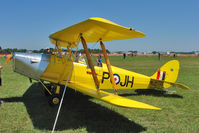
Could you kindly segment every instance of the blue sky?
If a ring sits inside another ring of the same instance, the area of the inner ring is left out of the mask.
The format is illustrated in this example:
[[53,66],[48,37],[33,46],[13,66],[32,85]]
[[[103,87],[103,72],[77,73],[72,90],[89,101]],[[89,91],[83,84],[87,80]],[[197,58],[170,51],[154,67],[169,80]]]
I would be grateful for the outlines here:
[[[3,48],[15,48],[38,49],[50,47],[54,47],[50,42],[48,38],[50,34],[91,17],[101,17],[127,27],[131,27],[146,34],[145,38],[132,39],[108,42],[105,42],[106,48],[112,51],[127,51],[131,50],[146,51],[194,51],[199,50],[199,0],[165,0],[167,1],[159,0],[96,0],[98,1],[90,0],[49,0],[0,0],[0,46]],[[100,46],[96,44],[89,44],[89,48],[100,48]],[[80,44],[79,48],[82,48]]]

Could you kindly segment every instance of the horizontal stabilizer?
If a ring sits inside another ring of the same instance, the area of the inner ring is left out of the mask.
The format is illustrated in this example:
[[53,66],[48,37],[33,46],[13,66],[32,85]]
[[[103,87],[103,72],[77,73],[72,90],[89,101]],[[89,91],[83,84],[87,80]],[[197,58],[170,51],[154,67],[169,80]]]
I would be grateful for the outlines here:
[[80,92],[88,95],[92,97],[97,98],[106,102],[110,103],[114,105],[120,106],[122,107],[133,108],[148,109],[161,110],[160,108],[149,105],[144,103],[129,99],[116,95],[103,91],[102,90],[98,91],[94,88],[85,86],[86,85],[77,84],[73,83],[69,83],[68,86],[71,88],[76,90]]
[[164,82],[176,87],[183,89],[189,90],[190,88],[187,86],[183,84],[179,83],[173,83],[165,81]]
[[150,83],[148,88],[163,88],[163,84],[165,83],[170,85],[176,87],[183,89],[189,90],[190,88],[187,86],[183,84],[179,83],[174,83],[167,81],[161,80],[151,79]]

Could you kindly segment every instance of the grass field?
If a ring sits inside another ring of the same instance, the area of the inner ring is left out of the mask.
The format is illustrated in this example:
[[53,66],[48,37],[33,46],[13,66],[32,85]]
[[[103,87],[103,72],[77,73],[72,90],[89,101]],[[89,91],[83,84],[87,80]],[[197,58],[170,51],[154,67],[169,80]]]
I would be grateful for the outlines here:
[[[117,107],[82,94],[69,89],[67,90],[66,94],[56,129],[56,132],[60,133],[65,132],[92,132],[101,133],[108,132],[106,133],[141,132],[157,132],[164,133],[162,132],[177,133],[195,133],[199,132],[199,57],[177,57],[181,64],[179,76],[177,82],[183,83],[189,86],[192,90],[184,90],[172,87],[168,89],[178,92],[175,94],[168,94],[153,90],[138,91],[134,90],[127,90],[119,91],[119,95],[132,99],[153,105],[163,109],[160,111],[152,110],[132,109]],[[40,84],[36,82],[30,83],[29,79],[13,72],[10,64],[4,68],[2,72],[3,86],[0,87],[0,99],[4,101],[0,108],[0,133],[13,133],[51,132],[57,110],[57,106],[53,108],[48,105],[47,99],[44,95]],[[162,57],[161,62],[155,57],[129,57],[125,60],[120,57],[110,57],[112,65],[150,76],[162,65],[173,58],[169,57]],[[5,61],[5,58],[0,58],[1,63]]]

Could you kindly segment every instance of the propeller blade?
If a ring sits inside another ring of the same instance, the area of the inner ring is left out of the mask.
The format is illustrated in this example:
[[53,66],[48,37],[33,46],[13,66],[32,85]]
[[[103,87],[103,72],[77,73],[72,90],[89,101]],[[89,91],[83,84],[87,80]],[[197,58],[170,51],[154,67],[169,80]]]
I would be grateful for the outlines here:
[[8,64],[12,57],[12,54],[8,54],[6,58],[5,64]]

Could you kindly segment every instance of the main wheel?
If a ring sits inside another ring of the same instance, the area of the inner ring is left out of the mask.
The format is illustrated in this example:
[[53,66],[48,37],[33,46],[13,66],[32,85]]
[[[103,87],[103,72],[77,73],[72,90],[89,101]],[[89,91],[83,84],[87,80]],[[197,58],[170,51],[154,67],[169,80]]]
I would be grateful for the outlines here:
[[49,104],[53,106],[58,105],[59,104],[61,99],[60,95],[54,94],[51,96],[50,96],[49,100]]

